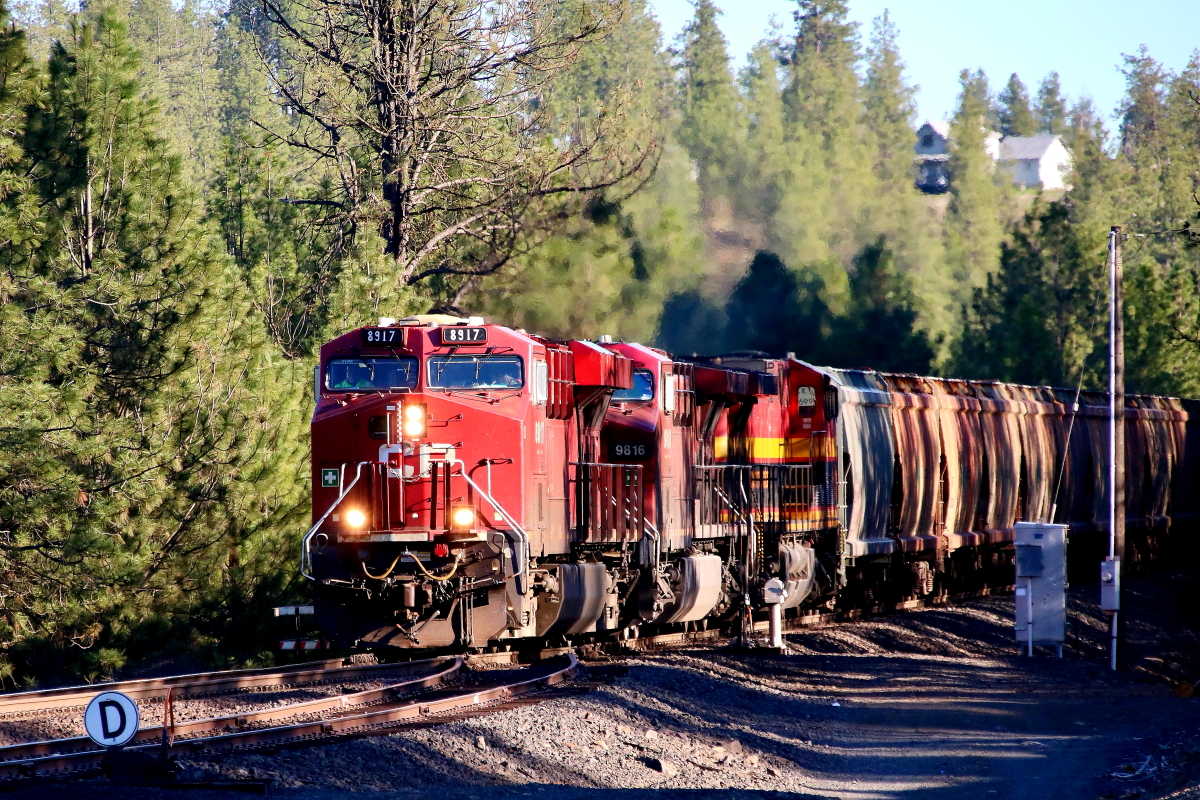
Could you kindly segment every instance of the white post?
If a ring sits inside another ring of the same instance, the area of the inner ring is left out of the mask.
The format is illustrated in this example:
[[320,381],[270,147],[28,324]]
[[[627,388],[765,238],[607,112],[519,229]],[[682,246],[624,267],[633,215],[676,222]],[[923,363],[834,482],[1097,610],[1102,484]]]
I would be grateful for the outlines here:
[[777,650],[783,650],[782,627],[782,602],[787,598],[787,592],[782,581],[777,578],[773,578],[764,583],[763,594],[764,603],[769,606],[769,618],[768,647]]
[[[1108,554],[1110,559],[1123,559],[1124,551],[1124,427],[1123,327],[1121,317],[1122,312],[1120,244],[1121,228],[1114,225],[1109,232],[1109,396],[1110,405],[1109,436],[1109,541]],[[1111,612],[1111,642],[1110,665],[1112,670],[1117,670],[1118,628],[1119,609]]]

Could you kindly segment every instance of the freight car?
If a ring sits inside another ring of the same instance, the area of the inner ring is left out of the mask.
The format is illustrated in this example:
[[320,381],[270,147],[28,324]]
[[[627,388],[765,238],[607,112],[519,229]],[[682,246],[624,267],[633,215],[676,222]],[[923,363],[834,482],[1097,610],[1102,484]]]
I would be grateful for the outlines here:
[[[762,586],[773,577],[784,582],[786,613],[929,596],[1011,582],[1013,524],[1021,519],[1069,522],[1074,544],[1102,538],[1107,505],[1105,396],[1034,387],[822,368],[755,352],[683,360],[646,345],[608,341],[555,341],[474,318],[426,315],[355,330],[323,345],[315,376],[312,433],[313,517],[301,547],[301,570],[312,586],[319,626],[337,646],[424,648],[511,647],[524,641],[626,639],[646,626],[665,631],[749,620],[762,608]],[[1149,557],[1169,529],[1194,523],[1200,504],[1200,406],[1178,399],[1129,396],[1125,415],[1133,557]]]

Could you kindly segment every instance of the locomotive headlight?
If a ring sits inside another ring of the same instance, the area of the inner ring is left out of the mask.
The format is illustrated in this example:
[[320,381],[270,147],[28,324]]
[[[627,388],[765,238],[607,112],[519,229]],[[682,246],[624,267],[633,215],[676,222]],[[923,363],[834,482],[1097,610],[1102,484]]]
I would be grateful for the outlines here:
[[406,404],[403,409],[403,432],[405,436],[412,438],[417,438],[423,436],[426,431],[426,408],[424,404]]
[[346,521],[351,527],[360,528],[364,526],[366,522],[366,517],[364,513],[357,509],[352,509],[346,513]]
[[474,508],[470,506],[455,506],[452,511],[451,518],[451,526],[452,530],[461,531],[467,531],[471,529],[475,523],[476,515]]

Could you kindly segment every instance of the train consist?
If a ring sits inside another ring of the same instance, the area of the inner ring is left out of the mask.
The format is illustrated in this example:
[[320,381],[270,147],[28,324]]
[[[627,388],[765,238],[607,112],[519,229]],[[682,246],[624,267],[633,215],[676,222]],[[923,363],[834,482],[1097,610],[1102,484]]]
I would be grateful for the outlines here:
[[[783,582],[787,615],[1011,584],[1013,524],[1022,519],[1070,523],[1073,547],[1101,537],[1107,516],[1107,397],[1046,388],[823,368],[753,352],[679,360],[660,350],[631,342],[555,341],[474,318],[419,316],[352,331],[323,346],[314,386],[317,401],[312,423],[313,524],[302,540],[302,573],[311,581],[319,626],[336,645],[421,649],[514,646],[526,641],[626,639],[645,627],[674,631],[750,619],[763,608],[762,585],[773,577]],[[1194,524],[1200,505],[1200,402],[1130,395],[1125,412],[1130,544],[1135,558],[1150,555],[1166,531]]]

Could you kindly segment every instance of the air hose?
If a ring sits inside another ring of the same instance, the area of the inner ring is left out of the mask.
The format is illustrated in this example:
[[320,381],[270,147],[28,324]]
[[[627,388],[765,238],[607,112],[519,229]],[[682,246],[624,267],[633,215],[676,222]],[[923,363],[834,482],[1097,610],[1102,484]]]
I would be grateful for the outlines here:
[[460,555],[456,555],[454,562],[449,573],[443,577],[436,576],[427,570],[416,555],[407,550],[397,556],[382,575],[373,575],[368,569],[365,561],[361,562],[364,574],[368,577],[377,580],[383,580],[390,576],[401,558],[407,556],[411,558],[425,576],[433,580],[443,582],[451,580],[456,573],[460,560]]

